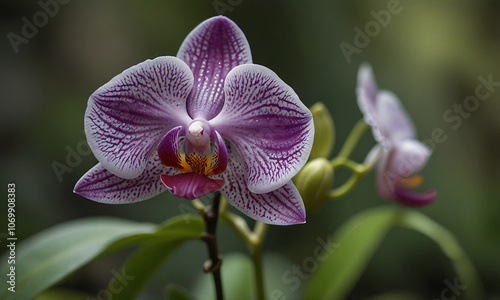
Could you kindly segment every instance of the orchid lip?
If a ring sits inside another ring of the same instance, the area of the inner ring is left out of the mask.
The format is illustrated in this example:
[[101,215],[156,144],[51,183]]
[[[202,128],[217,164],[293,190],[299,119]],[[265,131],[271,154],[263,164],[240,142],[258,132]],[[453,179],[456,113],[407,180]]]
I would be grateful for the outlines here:
[[170,192],[175,195],[181,198],[192,200],[203,196],[216,191],[220,189],[224,185],[224,181],[216,179],[211,179],[206,176],[196,173],[181,173],[183,174],[171,175],[161,175],[161,181]]
[[417,207],[424,206],[433,202],[437,195],[436,191],[432,189],[424,193],[417,193],[409,189],[397,186],[395,189],[394,194],[397,202],[404,205],[413,207]]

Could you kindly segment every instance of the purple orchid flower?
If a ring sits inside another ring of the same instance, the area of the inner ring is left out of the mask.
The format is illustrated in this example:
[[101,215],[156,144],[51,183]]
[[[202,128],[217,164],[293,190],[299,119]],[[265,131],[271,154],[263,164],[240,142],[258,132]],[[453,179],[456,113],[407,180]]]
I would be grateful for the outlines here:
[[381,151],[381,156],[377,168],[377,189],[382,198],[409,206],[421,206],[431,203],[436,197],[435,189],[424,193],[418,193],[411,190],[422,183],[422,177],[418,175],[411,176],[419,171],[426,164],[431,152],[429,148],[415,138],[416,134],[414,126],[397,97],[391,92],[383,90],[379,91],[371,67],[367,65],[361,65],[358,74],[357,97],[360,109],[364,115],[365,122],[370,125],[375,139],[379,143],[369,156],[372,156],[375,151]]
[[291,179],[305,164],[311,150],[314,132],[312,116],[293,90],[273,72],[263,66],[252,64],[250,48],[242,31],[228,18],[219,16],[208,19],[199,25],[187,36],[175,57],[168,56],[146,61],[128,69],[97,90],[90,96],[85,116],[85,130],[88,143],[99,163],[82,177],[75,186],[75,193],[99,202],[117,204],[136,202],[148,199],[166,190],[177,196],[191,200],[219,190],[229,202],[251,218],[270,224],[288,225],[305,222],[305,209],[301,198]]

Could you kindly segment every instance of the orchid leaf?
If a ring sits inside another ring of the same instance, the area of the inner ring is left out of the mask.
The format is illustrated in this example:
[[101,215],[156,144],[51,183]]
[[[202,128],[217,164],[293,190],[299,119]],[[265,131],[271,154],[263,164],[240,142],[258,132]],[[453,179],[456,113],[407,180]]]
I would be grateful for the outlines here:
[[344,299],[357,281],[387,232],[392,226],[399,226],[411,229],[421,233],[436,242],[443,252],[450,260],[460,280],[460,286],[463,286],[468,299],[482,299],[482,288],[476,270],[452,234],[443,227],[424,215],[414,210],[398,210],[394,208],[385,207],[373,209],[356,215],[340,228],[330,243],[339,247],[319,265],[318,270],[312,275],[304,292],[304,299]]
[[451,232],[428,217],[416,211],[407,211],[399,220],[399,225],[419,232],[433,240],[441,249],[451,262],[458,276],[455,280],[451,279],[448,281],[455,282],[459,282],[458,286],[463,288],[464,295],[469,299],[484,299],[481,284],[478,274],[473,265]]
[[173,218],[161,225],[158,232],[164,240],[162,241],[156,240],[147,244],[136,251],[131,256],[123,265],[121,269],[123,273],[127,275],[130,280],[124,281],[120,287],[110,287],[109,291],[113,296],[113,300],[118,300],[122,299],[127,300],[137,297],[163,262],[171,256],[175,251],[179,247],[186,241],[199,238],[204,230],[204,223],[201,217],[193,215],[184,215]]
[[369,210],[361,213],[353,217],[344,224],[336,233],[325,249],[335,249],[321,255],[324,259],[318,263],[318,269],[311,276],[305,288],[303,299],[344,299],[356,283],[387,232],[396,222],[400,215],[401,211],[390,207],[384,207]]
[[167,300],[196,300],[183,288],[173,284],[169,284],[166,289]]
[[91,295],[78,291],[69,290],[65,289],[51,289],[41,293],[41,294],[34,298],[34,300],[69,300],[67,299],[76,300],[86,300],[91,299]]
[[423,299],[414,295],[409,293],[399,292],[394,292],[390,293],[386,293],[381,295],[379,295],[365,300],[423,300]]
[[[7,289],[10,285],[4,280],[1,284],[0,298],[12,300],[19,299],[30,299],[55,284],[95,258],[124,248],[139,243],[158,244],[167,245],[172,244],[171,253],[175,250],[181,241],[189,239],[198,238],[203,229],[201,218],[194,216],[174,217],[160,226],[148,223],[140,223],[118,219],[104,218],[93,218],[73,221],[61,224],[40,233],[17,245],[15,270],[16,276],[15,294]],[[1,272],[9,273],[8,257],[6,252],[3,256],[0,267]],[[169,253],[168,249],[164,249],[165,255]]]
[[25,240],[16,245],[16,264],[8,265],[7,253],[2,256],[0,269],[2,274],[8,274],[11,266],[15,266],[15,292],[8,291],[7,281],[1,281],[0,299],[10,300],[19,299],[31,299],[95,258],[100,254],[111,244],[119,239],[134,235],[154,232],[156,226],[148,223],[140,223],[123,220],[107,218],[92,218],[72,221],[55,226]]

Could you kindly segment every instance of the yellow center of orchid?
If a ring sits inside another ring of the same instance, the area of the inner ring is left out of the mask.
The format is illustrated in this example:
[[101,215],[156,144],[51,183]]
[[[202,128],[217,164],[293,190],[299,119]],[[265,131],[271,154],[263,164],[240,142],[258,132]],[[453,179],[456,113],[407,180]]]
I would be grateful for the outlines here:
[[177,158],[181,168],[176,168],[180,171],[184,173],[190,173],[192,172],[204,175],[211,175],[212,171],[217,167],[218,163],[218,156],[216,153],[214,156],[194,154],[185,155],[177,152]]
[[205,124],[200,121],[193,121],[188,128],[186,136],[186,146],[185,151],[178,151],[176,153],[178,164],[175,168],[184,173],[195,173],[208,176],[213,174],[214,169],[218,167],[218,153],[212,153],[211,149],[213,149],[209,135],[209,131],[205,130]]

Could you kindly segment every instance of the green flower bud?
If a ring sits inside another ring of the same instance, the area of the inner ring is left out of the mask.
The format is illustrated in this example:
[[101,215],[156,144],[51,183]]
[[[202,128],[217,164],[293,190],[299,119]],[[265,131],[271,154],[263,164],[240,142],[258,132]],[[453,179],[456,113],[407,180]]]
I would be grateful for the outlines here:
[[310,159],[314,159],[319,157],[323,157],[328,158],[332,151],[334,145],[335,137],[335,128],[332,116],[331,115],[326,107],[322,102],[318,102],[311,107],[311,112],[312,112],[315,130],[315,133],[312,150],[311,149]]
[[307,163],[298,174],[295,178],[295,184],[303,199],[307,211],[316,211],[321,207],[324,201],[328,199],[329,193],[333,183],[334,170],[330,162],[324,158],[317,158]]

